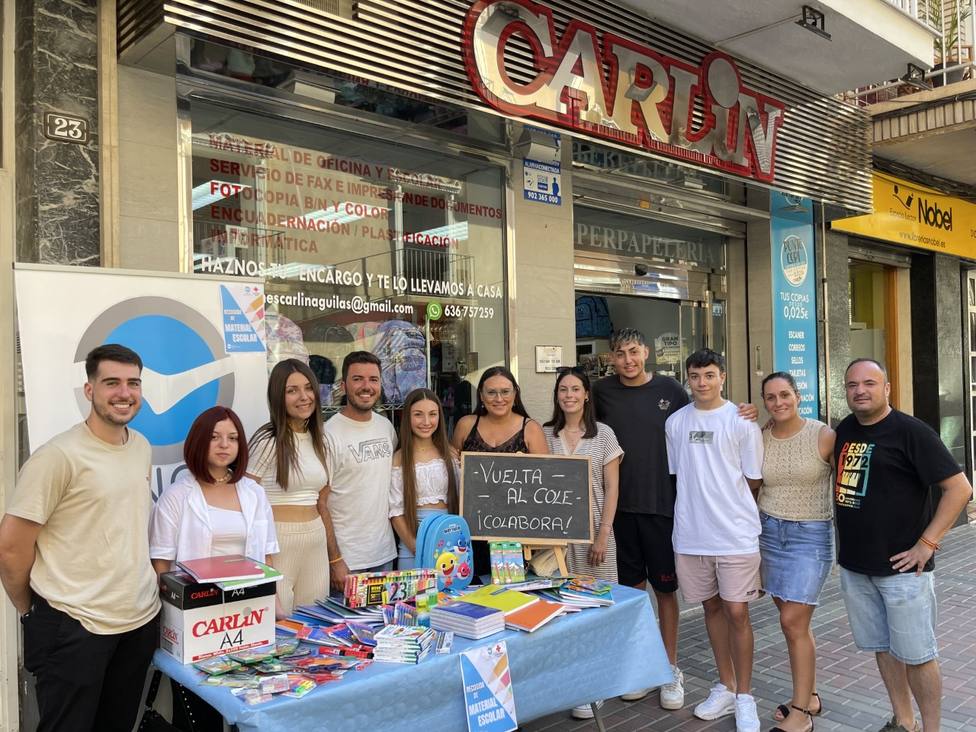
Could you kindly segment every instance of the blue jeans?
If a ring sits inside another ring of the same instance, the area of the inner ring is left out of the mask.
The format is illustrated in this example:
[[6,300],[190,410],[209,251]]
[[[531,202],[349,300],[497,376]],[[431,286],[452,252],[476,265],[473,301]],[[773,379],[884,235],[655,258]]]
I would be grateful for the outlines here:
[[808,521],[796,521],[777,518],[760,512],[762,531],[759,540],[762,559],[761,572],[763,591],[780,600],[817,606],[820,593],[833,564],[833,524],[830,520]]
[[939,657],[935,633],[937,610],[932,572],[924,572],[920,575],[910,572],[887,576],[870,576],[840,568],[841,587],[855,643],[862,651],[887,652],[908,665],[919,665]]

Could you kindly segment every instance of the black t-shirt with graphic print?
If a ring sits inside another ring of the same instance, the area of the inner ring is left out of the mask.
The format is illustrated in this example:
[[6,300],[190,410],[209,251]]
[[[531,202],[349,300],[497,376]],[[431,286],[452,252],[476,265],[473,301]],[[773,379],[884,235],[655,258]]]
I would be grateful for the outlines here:
[[[916,418],[893,409],[884,419],[874,425],[861,425],[854,415],[849,415],[837,426],[834,453],[836,468],[834,494],[839,542],[838,563],[846,569],[871,576],[888,576],[896,574],[889,558],[914,546],[932,519],[934,507],[929,487],[961,472],[959,466],[931,427]],[[929,560],[924,571],[932,571],[935,561]]]
[[611,426],[624,452],[624,457],[620,465],[618,511],[672,517],[676,496],[668,465],[665,430],[665,423],[668,417],[690,401],[683,387],[673,378],[655,373],[648,382],[639,386],[625,386],[616,375],[611,375],[594,382],[592,390],[597,420]]

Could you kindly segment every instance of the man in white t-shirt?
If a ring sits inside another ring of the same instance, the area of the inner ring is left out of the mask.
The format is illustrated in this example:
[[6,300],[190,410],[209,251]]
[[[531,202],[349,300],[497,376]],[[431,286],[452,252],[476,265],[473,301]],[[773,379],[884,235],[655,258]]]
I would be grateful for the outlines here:
[[754,732],[760,730],[755,701],[751,694],[751,681],[754,640],[747,602],[761,597],[759,537],[761,529],[755,495],[761,484],[763,445],[761,432],[757,425],[738,416],[737,407],[720,396],[726,378],[724,357],[708,348],[689,355],[685,365],[694,401],[671,415],[665,424],[670,471],[677,476],[677,496],[675,504],[673,542],[679,589],[687,603],[701,602],[720,681],[712,689],[708,698],[694,709],[695,716],[710,721],[734,713],[738,732]]
[[326,512],[323,516],[326,525],[332,587],[342,589],[348,573],[391,570],[397,551],[389,516],[389,496],[393,455],[397,442],[395,430],[389,420],[373,411],[382,391],[380,360],[368,351],[355,351],[345,357],[342,367],[342,380],[347,404],[325,424],[330,481]]

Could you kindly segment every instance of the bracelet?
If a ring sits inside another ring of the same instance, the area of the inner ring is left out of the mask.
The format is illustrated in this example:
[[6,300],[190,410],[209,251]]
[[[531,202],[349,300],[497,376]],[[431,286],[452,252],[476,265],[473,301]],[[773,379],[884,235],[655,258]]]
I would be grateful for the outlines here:
[[331,565],[336,563],[342,560],[343,558],[341,555],[340,556],[334,559],[329,560],[329,564]]
[[921,536],[919,540],[925,545],[934,551],[938,551],[941,548],[939,544],[928,539],[925,536]]

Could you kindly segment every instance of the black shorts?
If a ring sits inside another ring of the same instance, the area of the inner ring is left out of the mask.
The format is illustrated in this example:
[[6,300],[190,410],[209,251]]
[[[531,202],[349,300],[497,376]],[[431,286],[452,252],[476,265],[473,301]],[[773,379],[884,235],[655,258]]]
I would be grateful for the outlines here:
[[672,544],[673,518],[659,515],[617,512],[613,526],[617,549],[617,562],[619,583],[634,587],[648,580],[655,591],[665,593],[674,593],[678,588],[675,567],[674,552]]

